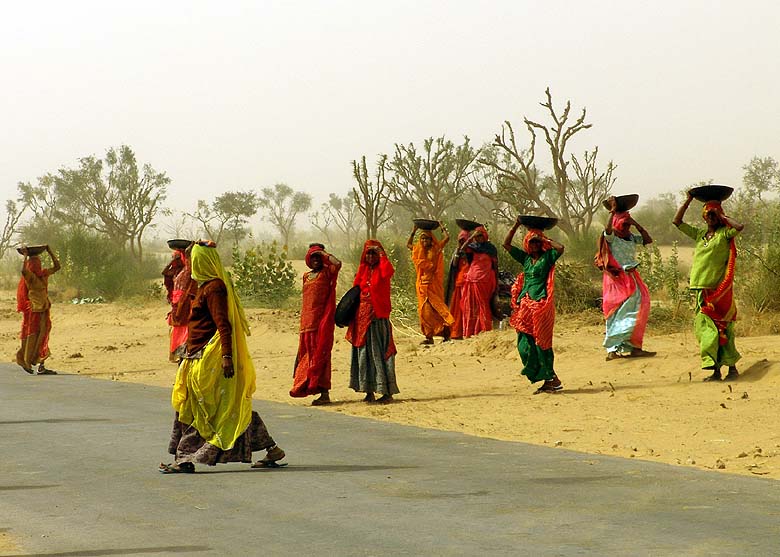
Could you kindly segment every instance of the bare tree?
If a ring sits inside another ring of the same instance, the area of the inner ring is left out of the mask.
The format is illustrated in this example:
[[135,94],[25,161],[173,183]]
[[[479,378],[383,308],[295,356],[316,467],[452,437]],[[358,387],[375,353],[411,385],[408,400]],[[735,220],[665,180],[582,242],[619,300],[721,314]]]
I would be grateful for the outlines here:
[[526,150],[518,149],[513,128],[508,121],[502,127],[502,134],[496,135],[493,144],[483,148],[475,171],[471,178],[474,187],[486,198],[494,202],[496,218],[511,224],[519,214],[543,213],[551,215],[553,211],[544,200],[544,182],[540,180],[540,173],[534,164],[534,149],[535,133],[529,128],[532,137],[530,149]]
[[353,175],[358,187],[353,187],[352,192],[355,203],[365,219],[367,239],[376,238],[379,227],[389,220],[390,216],[387,210],[390,190],[390,186],[386,178],[387,160],[387,155],[380,155],[373,180],[369,176],[366,163],[366,156],[362,157],[360,162],[352,160]]
[[471,147],[468,136],[464,138],[464,143],[458,146],[443,137],[424,139],[422,152],[419,154],[414,144],[402,145],[396,144],[394,156],[387,166],[393,172],[390,189],[394,203],[404,207],[414,214],[438,220],[442,219],[447,211],[462,195],[468,186],[468,178],[479,152]]
[[613,174],[616,167],[610,160],[604,172],[599,172],[596,165],[596,161],[598,153],[598,146],[591,152],[585,151],[582,162],[572,154],[571,159],[576,178],[571,184],[571,194],[566,196],[566,202],[568,206],[568,212],[571,216],[571,223],[577,234],[581,236],[589,230],[594,216],[602,207],[601,202],[609,196],[615,181]]
[[[509,121],[504,123],[501,134],[497,135],[492,145],[504,151],[505,157],[498,157],[494,160],[482,159],[482,163],[494,167],[499,173],[499,179],[508,181],[506,185],[508,192],[514,191],[529,203],[529,207],[547,215],[559,217],[559,226],[569,238],[576,239],[586,231],[603,198],[609,195],[614,180],[612,176],[615,166],[610,162],[606,172],[599,174],[595,167],[597,149],[586,153],[581,164],[574,156],[570,161],[567,151],[568,142],[579,132],[593,126],[585,122],[586,114],[585,108],[577,119],[571,120],[571,104],[568,100],[562,113],[558,113],[554,107],[549,88],[545,89],[546,101],[539,104],[548,110],[553,123],[547,126],[524,117],[524,122],[530,134],[530,146],[526,149],[518,149],[514,131]],[[544,136],[551,155],[553,174],[542,180],[534,164],[537,131]],[[568,170],[570,162],[575,168],[576,179],[570,179]]]
[[247,226],[249,221],[257,212],[260,206],[260,199],[255,191],[228,191],[215,198],[211,204],[203,200],[198,200],[196,211],[185,215],[199,222],[208,236],[219,245],[225,232],[231,233],[234,245],[238,244],[247,234]]
[[23,202],[19,205],[16,201],[10,200],[6,200],[6,211],[5,220],[0,237],[0,260],[4,257],[6,253],[13,243],[18,231],[18,224],[27,207]]
[[263,188],[259,199],[260,205],[266,212],[270,221],[279,232],[284,246],[288,246],[290,238],[297,216],[310,208],[312,200],[310,195],[302,192],[296,192],[288,184],[278,183],[271,187]]
[[345,237],[347,245],[351,248],[358,233],[360,226],[359,217],[361,213],[356,203],[354,196],[347,194],[343,198],[331,192],[328,202],[322,204],[320,210],[312,215],[312,225],[318,230],[325,235],[329,244],[333,243],[330,232],[334,226]]

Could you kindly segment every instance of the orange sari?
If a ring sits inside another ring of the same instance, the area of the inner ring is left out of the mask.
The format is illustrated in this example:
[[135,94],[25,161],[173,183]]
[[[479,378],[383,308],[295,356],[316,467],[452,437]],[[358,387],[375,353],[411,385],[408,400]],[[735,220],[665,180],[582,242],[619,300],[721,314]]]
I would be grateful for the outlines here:
[[432,244],[429,249],[425,250],[419,241],[414,245],[412,252],[412,258],[416,271],[416,293],[418,301],[418,312],[421,330],[424,336],[428,338],[443,334],[445,328],[454,324],[454,318],[444,301],[443,276],[443,243],[438,241],[429,233]]

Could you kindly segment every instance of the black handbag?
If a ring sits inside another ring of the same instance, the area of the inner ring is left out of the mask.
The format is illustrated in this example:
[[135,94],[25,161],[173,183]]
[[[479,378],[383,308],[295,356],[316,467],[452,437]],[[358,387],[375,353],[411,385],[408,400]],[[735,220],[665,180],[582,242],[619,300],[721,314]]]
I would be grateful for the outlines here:
[[338,327],[345,327],[349,325],[355,317],[360,301],[360,287],[356,284],[344,294],[336,306],[335,315],[335,322]]

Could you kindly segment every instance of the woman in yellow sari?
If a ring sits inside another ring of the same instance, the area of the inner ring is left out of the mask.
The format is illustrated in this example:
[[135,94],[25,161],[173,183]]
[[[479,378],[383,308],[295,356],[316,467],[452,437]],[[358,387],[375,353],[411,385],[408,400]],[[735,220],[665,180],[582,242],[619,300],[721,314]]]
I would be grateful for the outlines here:
[[192,277],[199,285],[191,305],[186,354],[178,369],[172,395],[172,405],[176,414],[168,453],[175,455],[175,463],[159,465],[161,473],[193,473],[196,463],[211,465],[229,462],[252,462],[252,451],[267,450],[266,456],[252,467],[273,466],[286,455],[274,442],[257,412],[252,410],[252,395],[255,390],[255,370],[247,348],[248,324],[229,275],[224,268],[213,242],[201,242],[193,246],[191,260]]

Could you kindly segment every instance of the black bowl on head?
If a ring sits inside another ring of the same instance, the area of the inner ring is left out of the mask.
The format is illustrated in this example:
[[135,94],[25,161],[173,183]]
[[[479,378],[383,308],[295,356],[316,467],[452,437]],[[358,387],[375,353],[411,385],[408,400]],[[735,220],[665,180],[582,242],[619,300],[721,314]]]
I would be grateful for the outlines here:
[[35,245],[33,246],[21,246],[17,248],[17,252],[22,255],[33,256],[37,256],[46,251],[47,245]]
[[416,218],[412,221],[419,229],[424,230],[433,230],[439,228],[439,222],[434,220],[428,219]]
[[[615,196],[617,208],[616,208],[618,212],[628,211],[634,207],[635,207],[638,202],[639,198],[639,194],[626,194],[628,195]],[[602,203],[604,207],[608,210],[610,210],[609,200],[604,200]]]
[[553,228],[557,223],[559,219],[556,217],[529,215],[522,215],[517,218],[521,225],[525,226],[530,229],[536,229],[545,230]]
[[168,247],[173,250],[184,250],[188,248],[192,242],[191,240],[181,239],[171,239],[167,241]]
[[466,231],[472,231],[483,225],[477,222],[465,219],[456,219],[455,221],[459,228]]
[[705,203],[709,201],[719,201],[721,202],[728,198],[733,192],[734,188],[726,185],[709,184],[707,185],[695,187],[689,190],[689,193],[696,199]]

